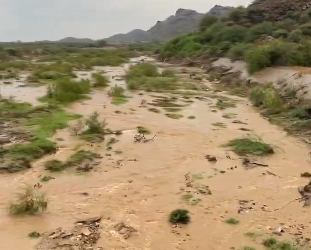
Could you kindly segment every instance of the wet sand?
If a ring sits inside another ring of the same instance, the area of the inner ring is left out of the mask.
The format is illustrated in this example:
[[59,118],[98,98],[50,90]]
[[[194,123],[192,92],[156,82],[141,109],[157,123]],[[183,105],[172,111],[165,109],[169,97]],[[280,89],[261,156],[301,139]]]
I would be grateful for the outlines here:
[[[43,232],[62,227],[70,227],[78,219],[102,215],[101,230],[101,237],[97,245],[106,249],[131,249],[140,250],[177,249],[181,250],[196,249],[229,249],[233,247],[237,249],[246,245],[261,248],[253,240],[245,236],[246,232],[257,231],[263,234],[263,238],[269,237],[274,229],[285,223],[285,233],[279,239],[293,239],[299,224],[305,225],[303,236],[311,235],[311,220],[308,208],[303,208],[301,203],[294,202],[282,207],[288,202],[299,197],[297,186],[306,185],[307,179],[299,177],[301,172],[310,171],[310,163],[309,148],[266,120],[254,109],[247,105],[248,100],[229,96],[237,99],[237,107],[213,112],[212,106],[218,99],[210,98],[204,102],[193,98],[194,103],[182,109],[183,118],[176,120],[166,117],[163,112],[157,114],[139,106],[142,99],[153,100],[152,93],[146,93],[142,96],[131,92],[128,103],[118,106],[112,105],[105,90],[95,90],[90,99],[73,105],[67,110],[87,116],[95,111],[99,112],[101,118],[105,118],[109,128],[127,130],[113,147],[112,156],[106,156],[105,143],[91,145],[83,142],[70,135],[68,129],[57,131],[52,140],[63,137],[64,141],[58,142],[60,149],[57,154],[38,160],[29,171],[13,174],[2,174],[0,184],[0,249],[31,250],[38,241],[27,236],[32,231]],[[6,209],[17,187],[25,183],[35,184],[43,175],[53,175],[55,179],[43,184],[42,188],[46,193],[49,200],[48,211],[42,215],[26,217],[9,217]],[[264,141],[276,146],[276,154],[268,157],[258,158],[258,162],[266,163],[269,167],[258,167],[247,170],[243,167],[241,159],[228,149],[220,146],[232,139],[246,135],[248,133],[259,135]],[[104,156],[99,166],[92,172],[80,175],[70,170],[57,174],[45,172],[43,165],[44,161],[56,158],[64,161],[82,142],[81,148],[91,150]],[[191,224],[173,228],[168,222],[168,214],[175,208],[187,208],[191,214]],[[136,126],[145,126],[153,132],[149,137],[157,135],[153,141],[145,144],[133,143]],[[138,233],[125,240],[114,230],[113,225],[123,222],[137,229]],[[127,67],[102,67],[108,76],[125,75]],[[196,205],[190,205],[181,197],[186,194],[192,194],[194,199],[200,199]],[[247,212],[238,213],[240,200],[249,200]],[[212,194],[206,195],[199,192],[193,186],[208,186]],[[229,225],[223,221],[232,217],[240,221],[239,225]],[[125,85],[124,81],[111,78],[110,86]],[[218,157],[216,163],[208,162],[204,157],[208,154]],[[237,118],[229,119],[221,117],[226,113],[235,113]],[[216,122],[227,124],[227,128],[219,128],[211,125]],[[193,185],[189,187],[185,176],[188,172]],[[231,123],[235,119],[243,121],[248,125]],[[251,128],[252,132],[240,131],[240,127]],[[113,154],[114,150],[121,150],[123,154]],[[197,119],[186,119],[191,115]],[[116,110],[123,112],[117,115]],[[82,195],[85,191],[89,195]],[[121,164],[116,163],[121,159]]]

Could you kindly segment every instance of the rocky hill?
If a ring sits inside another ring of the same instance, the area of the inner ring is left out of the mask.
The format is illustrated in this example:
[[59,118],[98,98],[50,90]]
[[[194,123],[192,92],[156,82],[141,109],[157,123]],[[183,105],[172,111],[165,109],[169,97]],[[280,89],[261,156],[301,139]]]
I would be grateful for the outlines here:
[[[198,30],[200,20],[204,15],[203,13],[199,13],[193,10],[182,9],[178,9],[175,14],[169,17],[163,21],[159,21],[152,27],[146,31],[136,29],[125,34],[118,34],[105,39],[109,43],[137,42],[144,41],[162,41],[167,40],[179,35],[191,32]],[[208,13],[213,15],[222,16],[226,15],[233,7],[226,7],[215,5]]]
[[311,7],[311,2],[308,0],[256,0],[248,6],[247,11],[247,18],[255,23],[258,23],[264,21],[272,21],[270,22],[280,21],[288,18],[291,19],[299,19],[300,15],[306,10]]

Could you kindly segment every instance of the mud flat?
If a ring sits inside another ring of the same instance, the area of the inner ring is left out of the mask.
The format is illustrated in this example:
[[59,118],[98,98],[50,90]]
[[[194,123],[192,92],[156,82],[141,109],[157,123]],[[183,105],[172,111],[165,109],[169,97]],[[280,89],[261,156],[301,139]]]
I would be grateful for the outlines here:
[[[65,109],[69,112],[79,114],[85,118],[97,111],[99,120],[105,119],[106,125],[111,131],[124,131],[118,135],[111,133],[101,142],[87,142],[67,129],[58,130],[52,139],[58,146],[58,151],[36,161],[29,170],[12,174],[2,173],[0,184],[0,206],[2,212],[0,218],[0,244],[3,249],[76,249],[75,244],[83,249],[227,249],[239,249],[247,246],[265,250],[262,241],[273,236],[279,241],[290,240],[296,244],[307,246],[311,234],[309,209],[296,199],[300,197],[298,187],[306,185],[309,179],[301,177],[301,173],[310,171],[309,147],[295,138],[289,136],[280,128],[271,124],[254,109],[245,98],[234,97],[225,93],[213,93],[213,85],[207,80],[191,79],[184,70],[193,72],[193,68],[180,68],[164,64],[175,70],[183,89],[159,92],[126,91],[126,102],[115,105],[107,94],[110,90],[94,90],[87,100],[76,102]],[[48,210],[40,215],[18,217],[8,216],[6,209],[17,188],[24,183],[34,185],[45,176],[52,176],[51,180],[42,183],[40,191],[44,191],[48,200]],[[99,155],[83,166],[92,168],[88,171],[76,171],[76,167],[68,167],[59,173],[46,170],[46,161],[58,160],[70,165],[68,159],[79,150],[90,151]],[[95,70],[103,70],[110,79],[110,87],[126,87],[124,77],[129,65],[118,67],[103,67]],[[172,225],[167,221],[171,211],[179,208],[190,210],[191,222],[186,225]],[[255,148],[261,142],[259,149],[247,151],[253,146],[237,148],[224,145],[238,138],[255,138]],[[27,237],[30,232],[38,232],[43,235],[35,240]],[[137,137],[137,127],[144,131],[144,138]],[[132,63],[139,62],[143,58],[135,58]],[[209,77],[202,72],[203,79]],[[97,219],[86,220],[92,217]]]

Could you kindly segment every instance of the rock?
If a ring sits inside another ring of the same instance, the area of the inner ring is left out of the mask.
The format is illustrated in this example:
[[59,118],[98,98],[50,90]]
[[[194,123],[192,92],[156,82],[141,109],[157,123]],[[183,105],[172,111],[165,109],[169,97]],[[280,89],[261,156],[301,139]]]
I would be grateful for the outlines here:
[[99,222],[102,218],[102,216],[98,216],[96,217],[92,217],[87,219],[76,221],[76,223],[89,224],[96,223],[94,222]]
[[90,230],[86,227],[85,227],[81,230],[81,234],[86,235],[84,236],[89,236],[91,234]]
[[215,156],[207,155],[204,157],[210,162],[217,162],[217,160]]

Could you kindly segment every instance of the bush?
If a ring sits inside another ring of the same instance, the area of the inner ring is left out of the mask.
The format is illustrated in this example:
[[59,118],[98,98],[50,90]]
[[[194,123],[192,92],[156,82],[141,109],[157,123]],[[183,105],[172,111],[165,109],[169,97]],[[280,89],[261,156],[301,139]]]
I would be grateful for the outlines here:
[[212,25],[218,21],[218,17],[213,15],[206,14],[201,20],[200,23],[200,29],[203,31],[208,27]]
[[17,194],[17,198],[16,201],[11,204],[9,208],[10,212],[10,214],[14,215],[31,214],[31,215],[45,211],[47,209],[48,203],[47,199],[46,199],[44,194],[41,193],[37,190],[30,186],[28,186],[22,190],[22,192]]
[[48,92],[46,98],[49,100],[53,100],[64,104],[68,104],[77,100],[83,99],[87,96],[85,95],[90,92],[90,85],[89,81],[76,81],[68,79],[61,79],[63,80],[58,80],[58,81],[49,85]]
[[109,79],[105,76],[104,76],[99,73],[93,73],[92,75],[93,81],[94,79],[93,87],[105,87],[109,86]]
[[281,29],[279,29],[273,32],[273,37],[278,38],[287,38],[289,34],[287,30]]
[[45,169],[53,172],[56,172],[64,170],[66,167],[64,163],[58,160],[50,160],[45,162]]
[[271,154],[275,153],[274,152],[273,148],[268,144],[264,143],[260,138],[255,138],[250,137],[246,138],[242,138],[234,139],[230,141],[226,144],[223,146],[226,146],[231,147],[234,152],[239,155],[248,155],[248,154],[252,155],[263,156]]
[[303,38],[303,34],[301,30],[300,29],[296,29],[296,30],[291,31],[288,36],[288,40],[292,42],[299,43]]
[[238,43],[231,47],[231,48],[228,53],[230,58],[234,60],[238,59],[239,60],[244,59],[248,50],[249,50],[254,46],[251,44]]
[[164,70],[161,74],[162,77],[175,77],[175,72],[172,70],[166,69],[168,70]]
[[265,68],[271,66],[270,56],[269,54],[268,47],[266,46],[259,46],[258,47],[254,47],[254,48],[249,50],[246,54],[246,61],[248,64],[248,71],[250,74],[255,73],[255,72]]
[[178,224],[176,223],[184,224],[188,224],[190,221],[189,211],[184,209],[176,209],[171,212],[169,216],[169,222],[173,224]]
[[138,77],[146,76],[149,77],[156,77],[160,75],[156,66],[149,63],[143,63],[134,66],[130,68],[126,75],[126,79],[129,80]]

